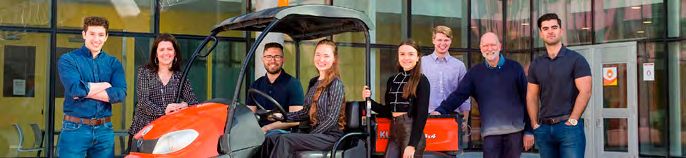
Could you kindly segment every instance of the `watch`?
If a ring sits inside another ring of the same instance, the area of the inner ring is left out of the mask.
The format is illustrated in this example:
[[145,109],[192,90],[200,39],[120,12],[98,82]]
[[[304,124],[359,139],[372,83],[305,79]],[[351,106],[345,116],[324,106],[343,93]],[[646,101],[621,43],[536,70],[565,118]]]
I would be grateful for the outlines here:
[[567,123],[568,121],[572,126],[576,126],[578,124],[578,120],[576,119],[568,119]]

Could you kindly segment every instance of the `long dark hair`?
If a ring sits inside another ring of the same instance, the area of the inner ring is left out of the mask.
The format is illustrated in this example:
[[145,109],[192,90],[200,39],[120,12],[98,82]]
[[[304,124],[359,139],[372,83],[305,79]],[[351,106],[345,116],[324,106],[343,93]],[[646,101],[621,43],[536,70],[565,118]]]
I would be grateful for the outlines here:
[[172,65],[169,70],[172,71],[179,71],[181,70],[182,62],[182,58],[181,53],[178,42],[177,41],[173,35],[166,33],[164,33],[157,36],[154,41],[151,49],[149,58],[147,66],[155,72],[159,71],[158,70],[158,63],[156,55],[157,55],[157,51],[159,43],[166,41],[171,42],[174,48],[175,52],[175,56]]
[[[420,50],[418,45],[413,39],[409,38],[399,44],[398,47],[405,45],[407,45],[413,47],[417,52],[418,59],[417,63],[411,71],[410,69],[410,77],[409,81],[403,88],[403,98],[406,99],[411,96],[416,96],[416,90],[420,80],[421,74],[422,76],[421,65],[421,55]],[[402,66],[400,65],[400,61],[398,61],[397,66],[399,72],[403,72],[404,70]]]
[[[327,45],[332,47],[333,49],[334,60],[330,69],[326,71],[325,77],[318,86],[312,100],[311,106],[309,112],[310,122],[312,126],[316,125],[317,120],[314,116],[317,110],[317,102],[322,92],[327,86],[331,84],[335,78],[340,78],[340,74],[338,64],[338,51],[336,43],[327,39],[319,41],[315,48],[321,45]],[[337,121],[340,130],[344,129],[346,124],[345,119],[345,95],[341,104],[341,109],[339,113],[338,121]],[[337,106],[335,105],[328,105],[331,106]]]

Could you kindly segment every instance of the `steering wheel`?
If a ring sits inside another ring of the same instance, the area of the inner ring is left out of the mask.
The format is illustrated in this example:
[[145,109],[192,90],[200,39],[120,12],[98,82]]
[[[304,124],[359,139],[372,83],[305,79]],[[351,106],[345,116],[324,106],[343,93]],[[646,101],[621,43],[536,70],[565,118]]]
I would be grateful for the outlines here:
[[[248,92],[249,95],[251,100],[256,104],[256,106],[260,108],[260,110],[266,111],[266,109],[256,100],[255,95],[256,94],[257,94],[265,98],[270,102],[273,103],[278,111],[272,110],[268,112],[264,113],[267,117],[273,118],[274,120],[283,122],[287,122],[286,116],[287,112],[275,99],[265,93],[255,89],[249,89]],[[274,114],[275,113],[281,113],[283,117],[278,117],[272,114]]]

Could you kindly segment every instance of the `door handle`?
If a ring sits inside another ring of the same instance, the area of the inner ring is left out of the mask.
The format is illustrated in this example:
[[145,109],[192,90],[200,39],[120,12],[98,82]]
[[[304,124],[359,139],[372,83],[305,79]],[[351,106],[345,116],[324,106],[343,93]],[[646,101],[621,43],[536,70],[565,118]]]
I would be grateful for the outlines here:
[[601,128],[601,119],[597,119],[596,122],[596,126],[597,128]]
[[585,127],[590,128],[590,123],[587,118],[583,118],[583,122]]

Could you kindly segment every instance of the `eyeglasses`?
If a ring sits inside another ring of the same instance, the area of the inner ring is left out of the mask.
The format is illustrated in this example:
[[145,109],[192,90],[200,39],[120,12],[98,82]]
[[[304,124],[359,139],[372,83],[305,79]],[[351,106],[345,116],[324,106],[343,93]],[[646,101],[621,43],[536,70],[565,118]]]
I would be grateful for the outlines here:
[[279,55],[271,56],[273,55],[267,55],[262,57],[266,60],[273,60],[271,59],[278,61],[282,60],[283,57]]

